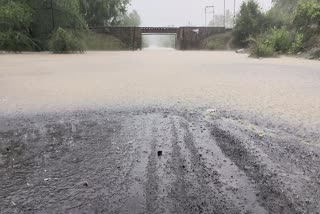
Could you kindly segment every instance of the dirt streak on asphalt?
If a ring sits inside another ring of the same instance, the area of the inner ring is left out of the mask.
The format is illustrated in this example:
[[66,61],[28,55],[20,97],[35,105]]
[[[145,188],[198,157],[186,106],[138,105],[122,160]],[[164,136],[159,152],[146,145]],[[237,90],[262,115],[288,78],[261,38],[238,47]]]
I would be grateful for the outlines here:
[[236,119],[225,113],[197,109],[192,111],[184,109],[147,109],[143,110],[114,110],[78,111],[63,113],[11,116],[1,116],[0,133],[0,213],[215,213],[219,214],[228,213],[320,213],[320,147],[306,144],[291,133],[286,133],[286,129],[282,130],[251,124],[247,121]]

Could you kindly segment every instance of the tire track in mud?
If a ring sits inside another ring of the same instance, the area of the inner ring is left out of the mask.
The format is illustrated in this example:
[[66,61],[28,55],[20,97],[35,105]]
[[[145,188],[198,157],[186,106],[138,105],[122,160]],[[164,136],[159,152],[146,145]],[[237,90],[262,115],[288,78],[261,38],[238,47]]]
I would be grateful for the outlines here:
[[[0,167],[0,171],[8,175],[0,185],[4,190],[0,197],[6,193],[11,194],[0,202],[0,212],[9,213],[13,211],[17,213],[49,212],[64,213],[128,213],[132,214],[149,213],[181,213],[185,214],[204,213],[214,214],[263,213],[316,213],[317,202],[306,207],[286,190],[288,183],[283,183],[283,178],[280,170],[273,170],[278,166],[272,158],[263,153],[267,146],[245,141],[233,132],[232,127],[225,127],[217,122],[212,124],[199,115],[189,115],[184,112],[163,112],[151,111],[147,112],[130,113],[126,112],[85,114],[47,118],[39,121],[33,118],[34,126],[24,122],[20,126],[0,133],[0,139],[8,145],[13,142],[11,150],[19,152],[10,155],[22,157],[11,164],[5,160]],[[300,181],[308,176],[291,177],[294,184],[300,188],[312,185],[314,181]],[[10,166],[16,163],[20,164],[19,168],[5,168],[3,164]],[[282,160],[281,170],[289,166]],[[23,163],[24,158],[32,158],[27,163]],[[245,131],[234,129],[242,134],[247,135]],[[3,153],[8,159],[10,153]],[[20,155],[20,143],[23,151]],[[52,178],[46,182],[43,178]],[[87,181],[87,186],[80,182]],[[311,199],[316,200],[319,196],[315,196]],[[282,171],[287,174],[292,171]],[[158,151],[163,152],[159,157]],[[18,205],[12,205],[12,201]]]
[[[183,117],[178,116],[173,119],[173,135],[176,135],[178,142],[176,145],[177,156],[181,158],[177,163],[184,166],[180,170],[180,176],[178,173],[177,177],[182,179],[178,183],[184,187],[183,193],[177,195],[187,195],[180,203],[182,208],[177,213],[185,212],[192,213],[241,213],[245,212],[258,213],[267,213],[265,209],[259,204],[255,195],[258,191],[253,184],[250,183],[248,178],[240,173],[238,169],[234,166],[226,166],[230,161],[226,162],[227,157],[225,157],[215,144],[213,140],[208,140],[200,136],[204,130],[192,133],[189,129],[188,121]],[[228,177],[230,169],[232,176]],[[205,146],[207,151],[202,151]],[[197,122],[196,125],[202,127]],[[210,137],[209,133],[206,134]],[[245,193],[248,195],[243,195]]]
[[172,213],[180,213],[187,212],[189,211],[185,209],[185,207],[188,202],[186,188],[187,190],[187,185],[185,181],[185,161],[182,156],[181,151],[178,140],[178,134],[177,129],[174,121],[171,117],[171,130],[172,140],[171,138],[172,149],[170,169],[173,174],[174,176],[175,174],[175,179],[172,184],[170,193],[169,191],[169,196],[173,202],[174,203],[174,207],[172,209]]
[[[192,162],[200,171],[197,179],[200,180],[208,185],[212,192],[215,192],[213,199],[218,206],[218,213],[258,213],[260,214],[268,212],[261,206],[256,195],[260,191],[250,180],[229,158],[225,156],[212,138],[206,126],[206,124],[198,120],[189,122],[186,118],[182,117],[180,123],[185,131],[184,139],[187,146],[193,155],[192,156]],[[207,187],[201,187],[204,189]]]
[[205,173],[199,161],[200,157],[194,149],[192,143],[189,138],[187,131],[183,125],[180,117],[176,117],[174,121],[174,125],[177,131],[177,137],[178,143],[183,161],[184,179],[185,184],[186,182],[186,200],[183,205],[185,210],[189,213],[205,213],[210,212],[217,213],[222,210],[213,198],[209,199],[211,195],[207,193],[210,188],[205,181],[203,177],[210,176],[215,177],[216,175],[214,171],[211,175]]
[[285,193],[283,185],[279,179],[278,181],[278,176],[272,163],[267,157],[263,157],[268,159],[262,162],[263,154],[259,154],[258,148],[251,148],[243,142],[237,139],[228,132],[221,129],[215,125],[210,128],[213,138],[216,139],[218,145],[226,156],[227,156],[241,169],[245,172],[247,176],[254,180],[256,184],[260,190],[259,196],[261,202],[266,209],[271,213],[283,213],[287,214],[300,213],[306,213],[298,207],[289,199]]
[[[257,162],[252,163],[248,154],[243,155],[243,151],[249,153],[251,149],[245,148],[239,152],[240,142],[233,150],[228,147],[222,147],[230,144],[226,135],[222,138],[212,137],[213,129],[204,131],[206,123],[199,121],[188,121],[184,116],[172,115],[168,118],[162,118],[160,114],[151,114],[138,119],[137,129],[126,129],[126,133],[140,146],[134,146],[137,160],[132,165],[133,169],[128,177],[134,181],[126,185],[131,186],[127,200],[120,202],[126,204],[127,211],[122,213],[226,213],[294,213],[299,212],[291,206],[292,202],[287,197],[278,183],[270,183],[267,179],[274,180],[268,170],[262,175],[247,172],[255,168],[263,169],[264,165],[259,166]],[[249,157],[245,166],[238,163],[245,157]],[[157,154],[158,150],[164,152],[160,158]],[[191,122],[196,126],[196,130],[192,129]]]
[[[151,152],[149,156],[147,171],[148,173],[147,178],[148,180],[146,184],[147,200],[147,213],[171,213],[172,207],[173,206],[172,201],[170,201],[168,197],[170,189],[170,184],[174,178],[168,166],[170,163],[170,156],[172,152],[173,148],[172,149],[170,130],[168,127],[170,126],[170,121],[166,117],[162,117],[162,115],[158,115],[152,129],[153,135],[151,143]],[[162,152],[159,156],[158,152]]]
[[[169,185],[172,181],[172,176],[167,166],[169,161],[169,157],[172,151],[171,139],[169,126],[170,121],[161,114],[147,114],[149,115],[137,116],[134,121],[130,121],[122,128],[130,135],[134,142],[135,151],[136,157],[135,164],[129,176],[130,178],[129,186],[131,186],[125,204],[119,211],[119,213],[128,213],[132,214],[139,213],[171,213],[170,211],[172,204],[168,197]],[[162,151],[162,155],[158,157],[158,151]]]
[[[157,209],[157,205],[159,186],[159,178],[157,174],[157,150],[156,152],[157,146],[157,139],[153,139],[150,143],[151,143],[151,151],[148,160],[147,173],[146,194],[146,206],[147,212],[151,213],[155,213]],[[157,132],[157,128],[153,127],[152,129],[153,135]]]
[[134,158],[132,159],[133,163],[132,168],[128,177],[128,190],[125,199],[122,203],[121,207],[115,213],[131,213],[129,214],[143,213],[145,212],[146,202],[145,186],[146,180],[147,175],[146,170],[148,159],[148,154],[150,153],[149,138],[152,137],[152,133],[151,129],[152,121],[150,120],[145,120],[142,118],[136,116],[131,119],[127,120],[123,125],[123,130],[126,134],[126,140],[130,141],[132,145],[132,154]]

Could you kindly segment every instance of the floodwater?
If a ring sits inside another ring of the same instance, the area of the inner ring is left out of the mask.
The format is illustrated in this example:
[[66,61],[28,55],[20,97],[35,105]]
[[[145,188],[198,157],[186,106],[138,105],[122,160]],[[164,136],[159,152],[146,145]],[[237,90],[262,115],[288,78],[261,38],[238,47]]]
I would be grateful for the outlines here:
[[123,52],[89,52],[85,54],[65,55],[55,55],[44,53],[20,54],[0,54],[0,111],[4,113],[52,111],[51,110],[113,106],[177,106],[209,106],[213,108],[226,109],[279,120],[314,128],[320,128],[320,62],[286,57],[266,59],[255,59],[232,52],[181,51],[165,50],[151,50],[147,51]]
[[319,214],[320,206],[320,62],[285,57],[259,60],[231,52],[177,51],[164,49],[158,50],[150,48],[146,51],[124,52],[90,52],[86,54],[54,55],[46,53],[14,54],[0,54],[0,213],[128,213],[132,214],[149,213],[169,213],[186,214],[205,213],[228,214],[248,213]]

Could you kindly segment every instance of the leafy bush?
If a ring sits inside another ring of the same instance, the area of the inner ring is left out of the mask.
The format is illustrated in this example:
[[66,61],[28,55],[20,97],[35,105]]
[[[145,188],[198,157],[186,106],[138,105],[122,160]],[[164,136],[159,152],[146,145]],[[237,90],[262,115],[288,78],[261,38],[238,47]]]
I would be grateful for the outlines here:
[[212,50],[224,50],[228,49],[228,42],[232,39],[232,35],[229,33],[226,33],[222,34],[218,34],[205,39],[205,40],[202,41],[201,46],[203,49]]
[[255,38],[251,38],[250,41],[251,43],[252,55],[258,55],[259,57],[266,56],[270,56],[275,54],[273,53],[278,53],[282,54],[290,52],[291,53],[295,53],[299,52],[302,48],[304,40],[303,34],[299,34],[299,33],[292,37],[290,32],[283,28],[279,29],[274,28],[269,31],[263,34],[262,34]]
[[[245,39],[250,37],[248,41],[252,55],[257,56],[270,56],[275,54],[273,53],[297,53],[306,50],[313,50],[317,47],[320,47],[320,0],[275,0],[273,8],[265,14],[260,11],[258,6],[250,1],[247,3],[242,3],[241,10],[234,29],[234,38],[236,42],[246,45]],[[318,56],[318,52],[316,51],[316,53],[311,55]]]
[[15,30],[26,31],[30,25],[32,21],[32,12],[31,8],[27,5],[23,3],[12,1],[8,1],[6,2],[0,2],[1,6],[0,7],[0,27],[2,31]]
[[297,53],[301,51],[302,51],[303,47],[304,39],[304,35],[301,33],[296,33],[295,37],[289,52],[290,53],[292,54]]
[[0,37],[0,49],[7,51],[18,52],[26,50],[34,50],[32,49],[37,46],[31,38],[29,34],[29,28],[32,21],[32,10],[26,4],[13,1],[7,1],[5,2],[0,2],[0,30],[1,28]]
[[57,29],[60,27],[64,29],[81,30],[86,29],[87,25],[84,20],[80,12],[79,0],[27,0],[32,8],[35,8],[34,11],[32,27],[32,35],[40,41],[43,49],[47,49],[48,39],[52,33],[52,31]]
[[296,27],[298,31],[303,32],[306,34],[311,34],[314,32],[319,32],[320,30],[320,2],[318,1],[313,0],[310,0],[306,1],[299,1],[299,3],[295,12],[295,16],[293,22],[294,26]]
[[80,53],[84,52],[85,48],[83,41],[79,38],[79,36],[72,32],[67,31],[62,28],[59,27],[58,29],[54,31],[50,37],[48,45],[50,51],[54,53],[71,53],[80,52]]
[[84,33],[84,41],[88,50],[119,50],[127,48],[125,47],[127,46],[120,41],[120,40],[113,36],[105,34],[100,34],[88,31]]
[[[34,46],[35,41],[37,45],[35,50],[49,50],[48,43],[52,44],[51,50],[61,52],[54,49],[60,45],[53,45],[54,41],[57,37],[54,39],[52,31],[60,27],[64,29],[69,29],[75,32],[79,32],[88,29],[88,26],[93,27],[112,26],[119,25],[122,21],[121,17],[126,13],[129,0],[0,0],[0,35],[1,33],[0,49],[7,51],[12,51],[33,50],[29,48]],[[71,52],[75,51],[83,50],[83,46],[80,37],[73,33],[70,37],[78,37],[74,41],[70,40],[65,45],[64,50],[70,48]],[[136,24],[139,20],[138,13],[131,13],[132,17],[128,14],[129,20],[131,17]],[[68,36],[61,40],[67,41]],[[14,45],[19,45],[19,47],[14,47]],[[52,41],[48,41],[49,37]]]
[[262,36],[260,36],[256,38],[251,37],[249,40],[250,44],[249,52],[250,50],[250,56],[257,57],[270,57],[275,56],[275,52],[272,45],[271,45],[269,41]]
[[273,28],[270,32],[266,34],[266,37],[270,44],[276,52],[283,53],[287,53],[291,46],[292,40],[291,35],[290,37],[290,32],[283,28],[279,29]]
[[274,5],[273,6],[268,12],[268,15],[272,17],[276,22],[277,23],[274,23],[273,27],[289,26],[292,21],[292,20],[294,17],[294,12],[297,6],[299,0],[273,0]]
[[12,52],[17,52],[34,50],[37,46],[33,40],[29,37],[22,33],[14,31],[10,31],[6,32],[0,32],[0,50],[4,50]]
[[[209,41],[205,44],[205,48],[209,50],[211,50],[222,49],[221,44],[220,44],[216,41],[211,40]],[[220,45],[220,49],[219,47]]]

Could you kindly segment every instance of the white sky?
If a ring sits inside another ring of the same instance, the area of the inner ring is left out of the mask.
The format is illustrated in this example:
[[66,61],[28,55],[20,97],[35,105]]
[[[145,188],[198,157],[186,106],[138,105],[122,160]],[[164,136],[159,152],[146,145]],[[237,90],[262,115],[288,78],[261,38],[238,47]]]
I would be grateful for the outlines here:
[[[205,21],[204,11],[204,7],[208,5],[215,5],[215,14],[223,14],[223,0],[131,0],[131,6],[129,10],[136,9],[140,15],[142,19],[142,26],[167,26],[171,25],[178,26],[186,26],[190,25],[197,26],[203,26]],[[271,4],[271,0],[255,0],[265,9],[270,8]],[[230,9],[233,13],[234,0],[226,0],[226,9]],[[241,4],[244,0],[236,0],[236,11],[238,11]]]

